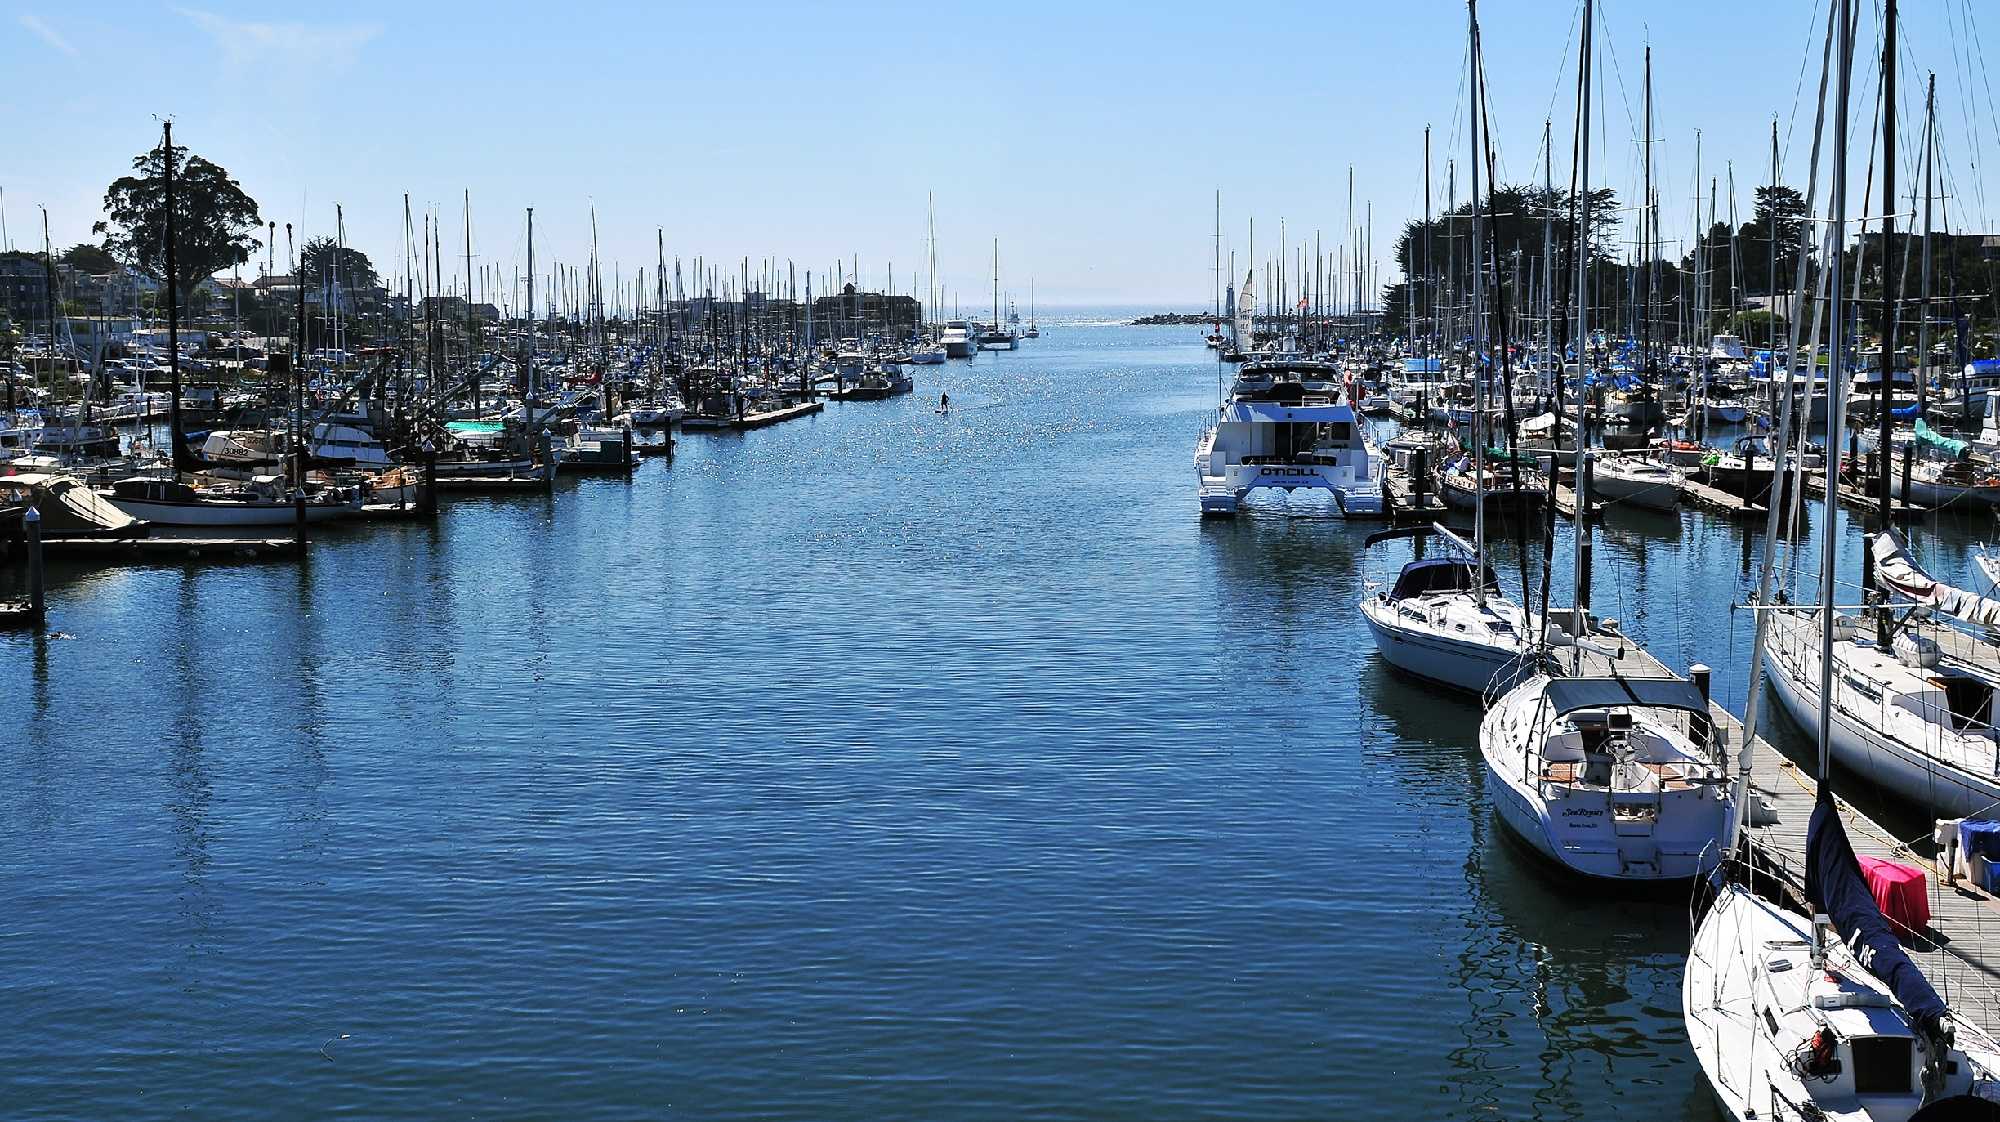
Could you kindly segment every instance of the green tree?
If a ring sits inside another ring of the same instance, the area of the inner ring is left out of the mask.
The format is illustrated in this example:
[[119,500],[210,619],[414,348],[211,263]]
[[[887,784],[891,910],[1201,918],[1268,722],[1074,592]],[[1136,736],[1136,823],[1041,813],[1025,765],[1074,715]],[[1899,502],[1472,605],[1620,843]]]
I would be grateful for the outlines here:
[[58,255],[58,261],[82,273],[100,276],[116,272],[119,266],[112,254],[102,246],[89,243],[80,243]]
[[351,294],[379,284],[379,277],[369,258],[360,250],[350,247],[341,247],[331,238],[322,237],[308,241],[303,248],[301,258],[304,283],[313,288],[337,281],[343,291]]
[[[262,227],[256,204],[224,169],[176,144],[170,156],[161,145],[132,160],[135,174],[122,177],[109,186],[103,203],[107,218],[93,227],[114,255],[173,288],[182,301],[202,279],[247,261],[261,243],[252,235]],[[166,172],[171,158],[174,171],[176,277],[166,277]]]
[[1757,187],[1754,219],[1739,228],[1738,237],[1742,283],[1748,293],[1763,295],[1773,292],[1770,274],[1774,226],[1776,233],[1777,290],[1788,291],[1796,280],[1797,254],[1808,228],[1806,202],[1798,191],[1782,185]]

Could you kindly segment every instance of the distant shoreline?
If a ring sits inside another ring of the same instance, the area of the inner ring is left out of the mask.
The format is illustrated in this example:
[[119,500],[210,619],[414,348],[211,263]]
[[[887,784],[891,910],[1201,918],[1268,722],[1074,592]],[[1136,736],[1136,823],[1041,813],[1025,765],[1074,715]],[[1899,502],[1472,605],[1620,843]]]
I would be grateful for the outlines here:
[[1189,325],[1207,324],[1214,321],[1214,317],[1209,313],[1160,313],[1140,317],[1131,321],[1131,326]]

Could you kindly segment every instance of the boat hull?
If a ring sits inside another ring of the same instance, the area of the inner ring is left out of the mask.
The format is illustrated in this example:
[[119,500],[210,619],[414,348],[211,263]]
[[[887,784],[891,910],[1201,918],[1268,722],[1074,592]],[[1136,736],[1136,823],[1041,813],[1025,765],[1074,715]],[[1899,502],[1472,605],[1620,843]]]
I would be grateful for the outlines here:
[[1533,672],[1526,654],[1485,644],[1473,643],[1396,626],[1379,602],[1364,602],[1362,612],[1382,659],[1398,671],[1438,685],[1473,694],[1501,694],[1519,684]]
[[[1832,758],[1841,767],[1938,817],[2000,817],[2000,782],[1981,778],[1928,757],[1877,732],[1837,705],[1829,738]],[[1768,677],[1787,715],[1810,736],[1818,730],[1818,692],[1798,680],[1798,672],[1790,660],[1767,648]]]
[[[111,497],[105,499],[130,517],[161,526],[205,527],[289,526],[295,524],[297,513],[293,503],[250,503],[216,502],[181,503]],[[307,523],[318,523],[350,514],[358,509],[358,504],[329,504],[308,502],[304,508]]]

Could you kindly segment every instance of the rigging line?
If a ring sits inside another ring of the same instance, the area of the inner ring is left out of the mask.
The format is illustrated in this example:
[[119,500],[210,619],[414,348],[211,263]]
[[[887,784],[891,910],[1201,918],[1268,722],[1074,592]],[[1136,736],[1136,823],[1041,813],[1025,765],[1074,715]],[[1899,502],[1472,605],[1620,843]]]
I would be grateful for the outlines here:
[[[1625,86],[1616,55],[1614,39],[1607,30],[1602,36],[1608,49],[1612,64],[1611,68],[1621,94],[1620,102],[1627,118],[1628,128],[1628,140],[1637,141],[1641,133],[1633,114],[1630,95]],[[1600,23],[1608,23],[1608,4],[1603,0],[1598,0],[1599,16]]]
[[1563,52],[1554,76],[1554,84],[1548,104],[1543,115],[1547,119],[1552,119],[1554,107],[1566,88],[1565,76],[1570,59],[1569,46],[1576,41],[1578,21],[1581,17],[1583,0],[1576,0],[1572,7],[1572,21],[1563,41]]
[[1804,80],[1808,72],[1811,55],[1811,46],[1821,37],[1815,34],[1821,23],[1818,7],[1813,7],[1807,14],[1804,42],[1805,49],[1801,51],[1800,67],[1796,79],[1792,109],[1781,148],[1781,164],[1788,159],[1802,101]]

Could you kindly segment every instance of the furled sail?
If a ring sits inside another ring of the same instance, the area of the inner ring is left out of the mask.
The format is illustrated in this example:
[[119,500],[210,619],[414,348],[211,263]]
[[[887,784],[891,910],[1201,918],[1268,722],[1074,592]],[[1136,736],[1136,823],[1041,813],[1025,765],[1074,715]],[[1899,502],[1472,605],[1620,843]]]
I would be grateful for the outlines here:
[[1875,561],[1875,579],[1883,589],[1908,600],[1931,608],[1969,624],[1986,627],[2000,627],[2000,600],[1984,598],[1935,579],[1915,564],[1898,533],[1889,529],[1875,535],[1870,545]]
[[1914,1023],[1933,1031],[1947,1008],[1931,984],[1902,948],[1863,878],[1829,787],[1822,783],[1808,827],[1806,883],[1806,896],[1815,909],[1829,916],[1861,963],[1888,986]]
[[1247,351],[1253,346],[1254,340],[1253,332],[1255,302],[1253,292],[1254,272],[1246,275],[1243,286],[1237,293],[1234,313],[1236,340],[1239,351]]

